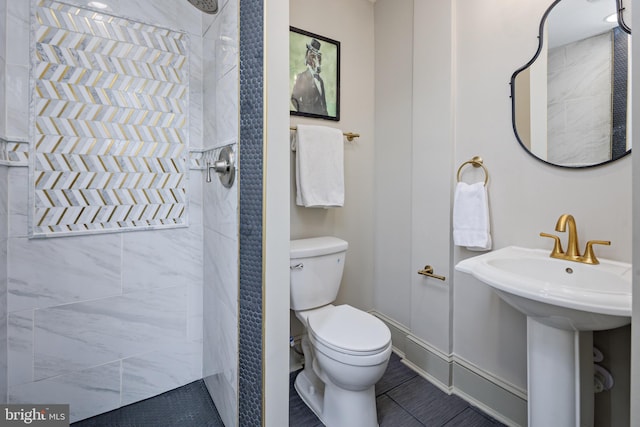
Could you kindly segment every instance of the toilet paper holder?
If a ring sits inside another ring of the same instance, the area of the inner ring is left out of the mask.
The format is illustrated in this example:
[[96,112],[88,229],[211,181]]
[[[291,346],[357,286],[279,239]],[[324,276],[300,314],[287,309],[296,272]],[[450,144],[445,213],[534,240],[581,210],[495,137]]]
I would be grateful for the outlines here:
[[443,276],[434,274],[434,270],[432,266],[428,265],[427,264],[424,268],[418,271],[418,274],[434,278],[440,280],[445,281],[447,277]]

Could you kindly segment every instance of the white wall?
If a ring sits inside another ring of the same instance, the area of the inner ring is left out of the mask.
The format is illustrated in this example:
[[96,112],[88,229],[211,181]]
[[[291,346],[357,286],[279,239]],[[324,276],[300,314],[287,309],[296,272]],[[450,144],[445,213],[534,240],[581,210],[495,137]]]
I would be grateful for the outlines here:
[[264,289],[264,348],[263,352],[264,392],[263,426],[269,427],[289,426],[288,416],[289,394],[288,358],[289,318],[289,252],[290,218],[286,207],[289,202],[289,193],[281,190],[288,188],[290,180],[289,168],[290,150],[286,142],[289,136],[289,118],[288,107],[289,101],[287,72],[289,63],[288,38],[288,0],[272,0],[265,3],[265,51],[272,53],[265,58],[265,124],[266,128],[264,158],[269,160],[265,165],[264,185],[266,189],[264,204]]
[[[371,205],[358,206],[358,213],[367,215],[366,206],[374,206],[373,222],[364,221],[355,230],[348,218],[360,218],[344,207],[345,217],[333,211],[308,212],[292,206],[292,238],[344,230],[350,233],[369,227],[369,235],[346,237],[351,243],[361,245],[374,235],[373,264],[359,263],[361,277],[373,270],[374,293],[346,277],[343,286],[351,291],[341,297],[350,297],[357,288],[361,297],[345,300],[368,309],[367,299],[371,297],[374,309],[405,327],[427,344],[498,381],[522,397],[526,388],[526,324],[524,316],[500,300],[486,285],[452,269],[457,261],[476,254],[450,245],[450,215],[457,167],[475,155],[482,156],[490,175],[489,188],[494,248],[516,245],[548,249],[549,242],[539,237],[539,231],[552,232],[559,214],[572,213],[576,218],[582,242],[592,239],[610,239],[613,246],[598,248],[598,256],[631,262],[631,161],[629,157],[598,169],[568,170],[550,167],[534,159],[520,147],[512,131],[509,80],[512,72],[527,62],[536,51],[539,20],[550,2],[534,0],[524,2],[459,0],[451,4],[425,0],[397,2],[378,0],[375,5],[375,125],[374,168],[352,159],[344,162],[362,176],[356,191],[373,192]],[[358,25],[369,26],[363,17],[351,23],[354,29],[336,28],[343,25],[341,16],[361,1],[354,0],[343,5],[327,20],[322,9],[312,11],[300,0],[290,2],[291,25],[341,40],[349,40],[339,32],[355,33]],[[416,270],[428,262],[449,279],[444,284],[416,276]],[[626,352],[624,341],[604,351]],[[465,180],[482,179],[471,170],[465,170]],[[615,375],[625,375],[625,366],[614,367]],[[363,133],[361,128],[347,129],[348,114],[344,112],[345,129]],[[363,138],[355,146],[359,151],[365,147]],[[354,261],[350,251],[347,266]]]
[[[536,49],[538,20],[547,6],[547,2],[536,1],[514,4],[505,1],[498,5],[460,0],[457,6],[457,53],[458,59],[456,123],[456,165],[475,154],[482,155],[491,175],[489,186],[494,244],[496,248],[512,245],[548,248],[550,243],[537,236],[540,231],[552,232],[558,215],[565,213],[574,213],[582,241],[593,239],[611,239],[612,247],[598,248],[600,257],[631,261],[631,163],[628,157],[602,168],[583,170],[564,170],[547,166],[530,157],[515,142],[510,123],[510,107],[508,79],[513,70],[528,61]],[[526,366],[523,317],[500,301],[485,285],[456,272],[454,307],[454,348],[456,353],[515,385],[524,388],[526,384]],[[470,256],[470,252],[459,249],[454,252],[454,261]]]
[[[402,169],[376,178],[375,309],[406,327],[426,343],[475,368],[521,395],[526,391],[526,325],[524,316],[501,301],[486,285],[452,269],[459,260],[477,254],[456,247],[449,251],[449,241],[438,233],[437,226],[449,233],[453,187],[458,166],[475,155],[482,156],[490,175],[489,188],[494,248],[512,245],[548,248],[550,243],[537,236],[540,231],[552,232],[558,215],[567,212],[575,215],[582,240],[611,239],[612,247],[599,248],[599,256],[631,261],[631,160],[626,158],[606,167],[584,170],[565,170],[544,165],[525,153],[516,141],[511,125],[509,76],[532,57],[536,50],[539,20],[548,6],[547,1],[499,2],[458,0],[451,9],[437,2],[415,1],[413,21],[409,19],[411,2],[399,3],[380,0],[376,3],[376,167],[383,165],[392,147]],[[434,265],[436,272],[448,276],[447,284],[420,283],[414,275],[420,261]],[[628,348],[623,337],[604,351],[624,353]],[[627,376],[626,366],[613,366],[614,375]],[[413,118],[413,132],[410,136],[402,129],[409,122],[409,113]],[[483,179],[467,168],[464,174],[465,180]],[[441,50],[448,42],[451,48],[452,58]],[[626,393],[621,385],[617,399],[624,401]],[[409,54],[412,31],[414,55]],[[447,77],[448,73],[454,76],[450,88]],[[608,335],[599,340],[605,344],[610,341]],[[398,97],[399,92],[406,95],[406,101]],[[390,135],[399,135],[392,143]],[[453,293],[447,291],[452,283]]]
[[[341,42],[340,121],[335,122],[291,116],[291,126],[300,123],[310,123],[340,128],[344,132],[360,133],[360,137],[351,142],[345,141],[345,204],[343,208],[317,209],[295,206],[295,186],[291,183],[291,239],[333,234],[349,242],[349,246],[341,290],[338,299],[338,303],[347,303],[366,310],[373,307],[373,265],[374,178],[376,174],[387,174],[391,172],[374,169],[374,55],[373,4],[367,0],[331,0],[323,2],[321,7],[310,7],[309,2],[304,0],[289,0],[290,25]],[[290,165],[294,163],[293,152]]]
[[412,237],[412,216],[411,205],[413,184],[412,179],[413,89],[413,0],[378,0],[375,6],[375,44],[376,48],[375,75],[375,170],[385,171],[374,175],[375,201],[374,228],[375,242],[374,265],[374,308],[404,325],[411,325],[411,312],[408,308],[411,300],[412,261],[409,254]]

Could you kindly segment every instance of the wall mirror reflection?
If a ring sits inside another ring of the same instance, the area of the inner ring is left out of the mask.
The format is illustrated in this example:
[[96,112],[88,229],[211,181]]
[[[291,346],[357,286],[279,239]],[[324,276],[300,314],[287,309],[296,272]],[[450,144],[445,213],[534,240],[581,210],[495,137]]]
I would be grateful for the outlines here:
[[533,58],[513,74],[511,80],[513,129],[520,144],[533,156],[549,164],[572,168],[581,168],[605,164],[629,154],[631,150],[630,62],[631,38],[628,27],[619,25],[619,19],[630,18],[630,0],[555,0],[545,13],[540,23],[539,46]]

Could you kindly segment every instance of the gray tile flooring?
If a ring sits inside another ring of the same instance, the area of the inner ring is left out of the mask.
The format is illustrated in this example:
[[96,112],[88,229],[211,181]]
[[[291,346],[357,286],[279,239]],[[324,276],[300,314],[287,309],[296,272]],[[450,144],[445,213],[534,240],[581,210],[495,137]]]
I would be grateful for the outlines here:
[[[449,396],[401,363],[398,355],[392,354],[387,370],[382,378],[376,385],[378,420],[381,427],[492,427],[502,425],[455,395]],[[71,424],[72,427],[224,427],[216,408],[210,398],[203,381],[199,380],[149,399],[126,406],[110,412]],[[302,401],[293,387],[296,372],[290,374],[290,392],[289,425],[293,427],[322,427],[321,423]]]
[[[378,419],[380,427],[491,427],[503,425],[455,395],[448,395],[401,363],[400,359],[397,355],[392,354],[387,370],[382,378],[376,385]],[[298,372],[290,374],[290,427],[322,427],[321,423],[302,401],[293,387],[293,382]]]

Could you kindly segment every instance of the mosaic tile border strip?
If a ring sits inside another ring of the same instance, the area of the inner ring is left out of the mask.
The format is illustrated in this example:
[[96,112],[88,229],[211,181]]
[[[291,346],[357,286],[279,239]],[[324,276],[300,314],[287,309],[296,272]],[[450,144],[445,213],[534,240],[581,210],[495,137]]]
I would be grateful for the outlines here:
[[240,88],[239,92],[240,126],[238,153],[240,167],[239,176],[240,199],[239,238],[239,283],[239,328],[242,332],[239,336],[239,425],[245,427],[262,426],[263,401],[263,344],[262,340],[263,310],[262,275],[263,269],[262,246],[263,232],[262,226],[263,216],[263,148],[264,110],[263,89],[264,69],[263,58],[264,6],[262,0],[248,0],[239,2],[240,28],[248,30],[239,32],[239,40]]
[[[206,171],[207,167],[207,163],[211,162],[212,163],[218,159],[219,154],[222,149],[228,146],[233,148],[236,144],[235,140],[226,143],[217,147],[209,149],[193,149],[190,153],[190,169],[195,170],[199,170]],[[239,169],[237,164],[235,164],[236,169]]]
[[[0,137],[0,164],[13,167],[25,167],[29,166],[29,143],[25,141],[12,141],[6,140]],[[206,170],[206,162],[217,159],[217,154],[222,147],[208,150],[200,149],[194,149],[189,152],[189,170]],[[228,144],[232,146],[235,142]]]
[[32,15],[32,101],[34,142],[31,148],[32,198],[31,233],[33,237],[66,234],[187,226],[189,152],[188,148],[189,70],[189,39],[187,34],[51,0],[38,0]]

